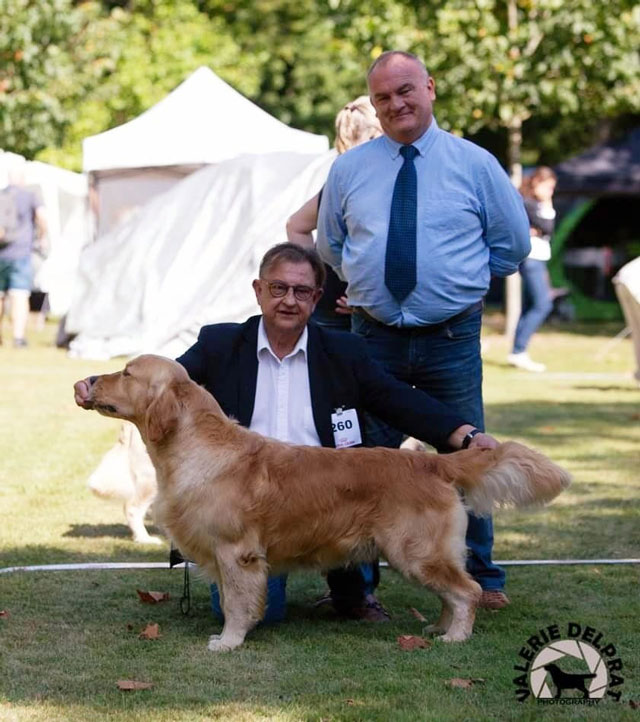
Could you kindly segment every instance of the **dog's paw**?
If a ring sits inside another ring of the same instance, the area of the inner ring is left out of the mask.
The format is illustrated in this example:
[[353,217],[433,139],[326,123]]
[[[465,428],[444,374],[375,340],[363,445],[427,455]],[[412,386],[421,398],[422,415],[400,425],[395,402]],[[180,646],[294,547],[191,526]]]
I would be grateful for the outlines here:
[[164,543],[160,538],[151,536],[147,536],[145,537],[134,537],[133,541],[140,544],[161,545]]
[[446,633],[447,629],[443,627],[436,623],[425,626],[423,630],[423,634],[434,635],[442,635]]
[[222,635],[212,635],[209,640],[207,647],[208,650],[214,652],[227,652],[241,645],[242,641],[235,641],[228,638],[224,639]]
[[458,642],[463,642],[467,640],[472,635],[462,632],[454,632],[448,631],[447,633],[436,638],[442,641],[447,643]]

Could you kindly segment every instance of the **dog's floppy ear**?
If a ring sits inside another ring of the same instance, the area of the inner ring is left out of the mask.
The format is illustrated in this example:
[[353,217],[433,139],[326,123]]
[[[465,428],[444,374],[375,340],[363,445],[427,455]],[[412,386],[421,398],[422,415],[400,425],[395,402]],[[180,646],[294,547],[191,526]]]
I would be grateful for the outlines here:
[[155,443],[159,442],[175,429],[178,419],[180,407],[174,391],[169,385],[158,393],[149,406],[146,413],[145,420],[146,433],[148,441]]

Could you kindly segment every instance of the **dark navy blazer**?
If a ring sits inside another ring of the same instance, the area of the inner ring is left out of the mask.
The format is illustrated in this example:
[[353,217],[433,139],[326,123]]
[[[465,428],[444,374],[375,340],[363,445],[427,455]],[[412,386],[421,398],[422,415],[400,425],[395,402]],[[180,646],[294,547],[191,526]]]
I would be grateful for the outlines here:
[[[335,447],[330,416],[339,407],[357,409],[363,439],[366,445],[363,411],[367,411],[407,434],[439,447],[446,447],[446,439],[456,428],[468,422],[448,407],[423,392],[397,380],[370,357],[364,340],[352,334],[324,329],[309,322],[307,353],[312,410],[317,432],[323,446]],[[202,327],[196,343],[177,359],[187,370],[192,380],[204,386],[215,398],[226,414],[233,417],[246,427],[250,425],[254,407],[258,371],[257,338],[260,316],[256,316],[241,324],[219,324]]]

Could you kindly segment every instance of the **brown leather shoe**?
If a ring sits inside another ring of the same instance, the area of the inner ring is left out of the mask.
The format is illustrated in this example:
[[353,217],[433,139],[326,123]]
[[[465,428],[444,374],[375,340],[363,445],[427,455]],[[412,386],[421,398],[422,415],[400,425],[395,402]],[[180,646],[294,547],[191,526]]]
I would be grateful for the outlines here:
[[355,619],[373,622],[387,622],[391,619],[390,615],[378,601],[374,595],[370,594],[365,596],[364,603],[360,606],[356,607],[352,607],[345,611],[344,616],[350,619]]
[[478,606],[479,608],[490,609],[501,609],[510,604],[510,600],[504,592],[500,590],[483,590]]

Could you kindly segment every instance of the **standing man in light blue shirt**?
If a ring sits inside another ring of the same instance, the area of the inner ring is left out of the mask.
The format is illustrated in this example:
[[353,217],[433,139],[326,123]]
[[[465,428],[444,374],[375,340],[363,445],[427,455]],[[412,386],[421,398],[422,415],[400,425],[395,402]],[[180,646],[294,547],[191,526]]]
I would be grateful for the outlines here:
[[[441,130],[432,114],[436,85],[417,56],[392,50],[381,55],[370,68],[368,78],[370,96],[385,135],[353,149],[336,159],[327,180],[319,213],[317,249],[322,257],[348,284],[349,305],[353,307],[352,330],[367,339],[372,354],[397,378],[425,390],[473,422],[479,431],[484,428],[480,342],[482,303],[492,275],[505,276],[515,272],[530,250],[528,222],[521,198],[496,159],[484,149]],[[505,572],[492,562],[493,531],[491,520],[469,516],[467,542],[470,552],[468,569],[484,590],[481,606],[500,609],[510,602],[504,592]],[[402,434],[373,418],[369,435],[380,445],[399,446]]]

